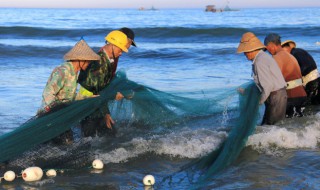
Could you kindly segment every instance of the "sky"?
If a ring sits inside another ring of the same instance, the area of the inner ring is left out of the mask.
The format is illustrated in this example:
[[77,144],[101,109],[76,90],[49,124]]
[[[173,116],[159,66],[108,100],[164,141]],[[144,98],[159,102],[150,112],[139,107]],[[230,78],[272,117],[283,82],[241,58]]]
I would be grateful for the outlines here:
[[[216,5],[218,8],[227,6],[227,0],[0,0],[0,7],[4,7],[9,8],[13,7],[16,8],[138,8],[142,7],[147,8],[151,8],[152,5],[156,8],[203,8],[207,5]],[[229,0],[229,6],[232,8],[289,8],[316,7],[320,7],[320,0]]]

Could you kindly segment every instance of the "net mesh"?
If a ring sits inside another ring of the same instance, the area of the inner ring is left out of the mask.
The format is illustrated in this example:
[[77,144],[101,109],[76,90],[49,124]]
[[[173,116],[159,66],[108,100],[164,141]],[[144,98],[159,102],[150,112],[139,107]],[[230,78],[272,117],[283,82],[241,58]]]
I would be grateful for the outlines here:
[[[261,93],[260,92],[254,83],[248,83],[241,86],[245,90],[239,96],[236,118],[228,124],[232,125],[231,129],[225,141],[221,144],[219,148],[214,150],[207,155],[191,162],[183,166],[179,171],[164,178],[161,185],[169,184],[169,187],[172,188],[172,184],[176,184],[171,180],[175,179],[175,175],[180,181],[176,183],[178,184],[187,179],[189,183],[191,183],[194,185],[189,189],[202,189],[206,187],[209,182],[210,184],[210,179],[214,179],[214,176],[232,164],[238,157],[241,152],[245,146],[248,138],[254,131],[258,121],[260,117],[259,108],[259,101]],[[181,175],[182,173],[186,173],[186,175]]]
[[213,152],[207,156],[199,160],[197,166],[201,168],[207,168],[206,174],[200,178],[200,183],[208,179],[208,178],[224,169],[235,161],[246,144],[248,137],[254,132],[259,116],[259,105],[260,93],[257,87],[253,83],[245,85],[244,88],[245,90],[243,94],[239,96],[239,108],[240,114],[235,125],[230,132],[226,140],[222,144],[219,149]]
[[[198,168],[205,169],[207,174],[202,176],[201,180],[203,180],[228,166],[236,159],[246,142],[247,137],[252,133],[256,124],[258,117],[258,106],[259,92],[253,83],[245,85],[245,93],[238,98],[238,92],[234,89],[217,90],[213,92],[204,92],[194,95],[198,98],[187,98],[164,92],[142,85],[128,79],[124,71],[119,71],[108,87],[101,91],[99,96],[78,101],[73,102],[56,111],[40,117],[34,117],[13,131],[0,136],[0,163],[16,159],[19,163],[19,158],[29,156],[31,153],[35,157],[40,154],[42,155],[40,146],[44,149],[48,149],[44,143],[78,125],[81,120],[100,110],[104,110],[102,107],[108,104],[113,118],[129,125],[133,127],[138,126],[147,126],[151,128],[155,128],[160,126],[166,128],[196,118],[217,115],[221,115],[221,123],[232,127],[228,137],[219,150],[214,152],[192,164]],[[79,146],[74,146],[74,151],[67,148],[51,148],[49,152],[56,152],[57,155],[64,150],[71,153],[66,154],[64,158],[73,156],[81,158],[83,160],[90,160],[94,155],[80,151],[81,147],[85,149],[91,146],[81,142]],[[49,156],[50,162],[43,156],[42,157],[46,162],[36,161],[41,165],[49,166],[58,165],[66,160],[53,156]],[[117,92],[121,92],[126,98],[122,101],[115,101],[114,99]],[[21,167],[29,163],[22,163]],[[230,119],[230,114],[234,119]],[[206,97],[204,94],[211,95]]]

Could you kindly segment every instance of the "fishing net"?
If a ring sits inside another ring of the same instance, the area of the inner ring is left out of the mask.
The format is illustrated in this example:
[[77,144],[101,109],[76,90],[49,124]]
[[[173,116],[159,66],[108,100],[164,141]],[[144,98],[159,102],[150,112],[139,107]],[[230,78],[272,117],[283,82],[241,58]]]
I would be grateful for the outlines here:
[[180,184],[186,177],[189,182],[194,184],[190,189],[201,189],[207,185],[210,181],[210,179],[214,179],[215,174],[217,174],[227,167],[231,165],[238,157],[240,153],[245,146],[248,138],[254,131],[258,121],[260,115],[259,110],[259,100],[261,94],[258,89],[254,83],[247,83],[240,88],[244,89],[244,93],[240,93],[239,98],[237,110],[238,115],[237,115],[235,121],[228,123],[232,126],[227,138],[220,146],[219,148],[214,150],[209,154],[190,163],[184,166],[177,172],[164,178],[162,182],[164,184],[167,180],[168,184],[174,184],[172,181],[174,175],[178,176],[185,172],[187,176],[181,177],[176,177],[180,180]]
[[[25,167],[32,165],[44,167],[82,167],[93,160],[94,154],[90,153],[90,143],[81,140],[77,141],[71,146],[62,146],[56,147],[51,145],[48,141],[71,129],[77,128],[80,122],[87,117],[97,112],[102,112],[108,103],[110,111],[113,118],[131,127],[146,127],[151,131],[155,128],[169,128],[172,126],[178,126],[189,121],[210,116],[216,118],[220,118],[220,121],[213,123],[219,126],[224,125],[229,126],[231,130],[225,142],[216,150],[204,157],[188,165],[192,168],[196,168],[205,171],[197,181],[204,181],[231,164],[237,158],[245,144],[248,137],[254,130],[258,119],[258,102],[260,94],[253,82],[243,86],[246,92],[240,96],[235,88],[229,89],[217,89],[212,92],[204,91],[199,93],[191,94],[196,97],[184,97],[160,91],[137,83],[128,79],[125,73],[121,71],[116,76],[109,85],[101,92],[99,96],[73,102],[63,106],[57,110],[49,113],[40,117],[34,117],[11,132],[0,136],[0,163],[9,162],[12,166]],[[125,97],[122,101],[114,101],[117,92],[121,92]],[[26,162],[24,158],[29,158]]]
[[87,150],[91,149],[91,142],[88,140],[81,140],[83,141],[73,142],[72,146],[66,145],[53,146],[51,143],[38,145],[24,152],[14,159],[11,160],[5,165],[6,169],[10,169],[16,171],[20,171],[28,167],[33,166],[39,166],[43,168],[68,169],[79,169],[87,167],[95,158],[95,154]]
[[[46,142],[78,125],[80,121],[94,113],[104,110],[105,105],[109,104],[111,112],[113,118],[132,125],[133,126],[146,126],[153,127],[158,126],[167,127],[178,124],[191,118],[204,116],[221,113],[223,112],[225,103],[222,102],[219,93],[216,98],[203,98],[197,99],[178,96],[153,89],[129,80],[124,72],[118,72],[116,76],[109,85],[101,92],[99,96],[73,102],[67,105],[63,105],[61,109],[54,111],[40,117],[34,117],[11,132],[0,136],[0,163],[2,163],[22,155],[26,150],[38,149],[37,146]],[[124,101],[115,101],[114,99],[117,92],[121,92],[125,97]],[[235,94],[234,90],[222,94],[223,96]]]
[[246,144],[248,138],[254,131],[258,121],[259,117],[259,105],[260,93],[257,87],[253,83],[245,85],[244,88],[245,90],[243,94],[239,96],[239,108],[240,114],[235,125],[230,132],[227,139],[222,144],[219,149],[213,152],[207,156],[199,160],[196,166],[202,168],[207,168],[205,175],[200,178],[200,183],[201,183],[211,177],[212,175],[217,173],[224,169],[235,161]]

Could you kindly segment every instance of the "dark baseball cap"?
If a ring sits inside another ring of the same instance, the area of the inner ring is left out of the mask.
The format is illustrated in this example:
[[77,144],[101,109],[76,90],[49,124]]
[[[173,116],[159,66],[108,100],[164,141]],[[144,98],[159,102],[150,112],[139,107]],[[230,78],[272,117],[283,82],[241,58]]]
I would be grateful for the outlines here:
[[127,35],[127,37],[131,39],[132,41],[132,45],[136,47],[137,47],[135,42],[134,39],[134,33],[130,28],[124,27],[118,30],[120,31]]

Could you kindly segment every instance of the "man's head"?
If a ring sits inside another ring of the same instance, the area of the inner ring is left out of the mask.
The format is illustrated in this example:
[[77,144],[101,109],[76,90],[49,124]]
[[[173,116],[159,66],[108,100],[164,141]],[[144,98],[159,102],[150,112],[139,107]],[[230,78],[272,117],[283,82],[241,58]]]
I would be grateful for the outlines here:
[[135,42],[134,39],[135,35],[133,31],[129,28],[124,27],[118,30],[120,31],[127,35],[128,39],[128,41],[127,48],[129,49],[132,44],[133,46],[137,47]]
[[275,55],[279,48],[280,50],[281,48],[281,38],[278,34],[274,33],[271,33],[269,34],[265,37],[264,44],[269,52],[271,53],[269,54]]
[[237,49],[237,53],[244,53],[248,60],[253,60],[255,56],[260,50],[265,48],[265,47],[259,39],[251,32],[248,32],[244,34],[243,35],[241,39],[241,40]]
[[122,55],[122,52],[128,52],[127,43],[128,45],[128,39],[126,35],[122,32],[118,30],[113,30],[115,31],[111,31],[105,38],[106,42],[111,45],[112,55],[113,53],[113,58],[116,58]]
[[100,58],[100,56],[93,51],[86,42],[82,39],[79,41],[78,41],[72,49],[64,55],[64,60],[69,61],[73,61],[71,62],[77,61],[79,64],[80,69],[85,70],[88,66],[91,60],[92,61],[99,60]]
[[290,53],[293,48],[296,48],[296,43],[292,40],[287,40],[283,42],[282,41],[281,45],[283,49],[289,53]]

